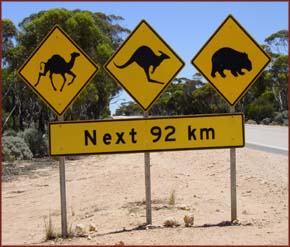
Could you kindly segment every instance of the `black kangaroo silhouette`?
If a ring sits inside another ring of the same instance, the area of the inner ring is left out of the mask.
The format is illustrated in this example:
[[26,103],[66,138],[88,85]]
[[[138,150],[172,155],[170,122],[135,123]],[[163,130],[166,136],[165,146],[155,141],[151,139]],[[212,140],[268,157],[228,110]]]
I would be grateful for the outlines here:
[[39,72],[38,80],[34,86],[36,87],[39,84],[41,76],[46,76],[47,72],[50,71],[49,77],[54,91],[57,91],[56,87],[55,87],[52,79],[52,75],[55,74],[61,74],[64,80],[63,84],[60,90],[62,93],[63,88],[65,84],[66,80],[65,74],[67,73],[73,77],[71,81],[71,82],[68,83],[68,85],[72,84],[76,76],[71,70],[74,64],[76,57],[80,56],[80,54],[76,52],[72,52],[74,53],[71,53],[71,58],[69,62],[67,63],[60,55],[56,54],[51,57],[46,63],[41,61],[40,65],[40,70],[42,66],[41,67],[42,64],[46,65],[44,67],[44,72]]
[[157,55],[147,46],[141,46],[135,51],[131,57],[125,64],[121,65],[119,65],[115,64],[115,66],[122,69],[128,66],[132,63],[135,62],[141,67],[144,69],[148,82],[163,84],[165,83],[154,80],[150,78],[149,70],[150,66],[153,66],[152,72],[150,73],[154,73],[155,69],[159,66],[164,59],[168,59],[170,58],[168,55],[161,51],[159,51],[161,55]]

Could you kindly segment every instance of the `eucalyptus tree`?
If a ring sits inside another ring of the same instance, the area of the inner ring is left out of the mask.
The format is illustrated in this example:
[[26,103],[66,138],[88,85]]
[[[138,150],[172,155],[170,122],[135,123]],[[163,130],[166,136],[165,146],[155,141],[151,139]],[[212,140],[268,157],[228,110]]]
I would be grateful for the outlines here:
[[281,30],[266,38],[265,41],[268,46],[268,51],[272,57],[272,62],[270,67],[267,72],[266,79],[270,85],[276,101],[279,107],[279,111],[283,111],[288,110],[288,82],[289,74],[288,67],[289,69],[288,60],[288,30]]
[[[19,24],[17,29],[10,20],[2,20],[2,39],[4,44],[2,49],[4,68],[7,70],[3,79],[3,94],[10,90],[9,97],[3,98],[3,103],[5,114],[3,121],[5,122],[9,114],[16,122],[10,121],[10,127],[17,129],[23,129],[32,125],[44,132],[46,127],[47,121],[56,117],[21,80],[16,74],[17,70],[45,37],[55,24],[58,24],[81,48],[95,63],[99,64],[99,71],[96,76],[76,100],[65,115],[65,119],[87,119],[107,117],[110,113],[109,106],[110,99],[119,93],[120,88],[104,71],[102,66],[115,50],[121,43],[123,39],[130,31],[118,24],[124,18],[113,15],[106,15],[102,13],[95,13],[77,9],[72,11],[63,8],[37,12],[23,19]],[[11,108],[15,107],[13,113]]]

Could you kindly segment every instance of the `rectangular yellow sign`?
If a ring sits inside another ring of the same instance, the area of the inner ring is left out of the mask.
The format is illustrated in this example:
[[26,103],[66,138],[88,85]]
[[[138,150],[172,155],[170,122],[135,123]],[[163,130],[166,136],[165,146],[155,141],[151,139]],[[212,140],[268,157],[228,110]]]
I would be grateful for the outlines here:
[[159,151],[201,149],[239,147],[245,146],[244,129],[244,118],[242,113],[234,113],[236,114],[202,115],[167,117],[138,118],[130,119],[106,120],[96,121],[53,122],[49,124],[49,152],[51,156],[66,155],[91,154],[119,153],[132,152]]

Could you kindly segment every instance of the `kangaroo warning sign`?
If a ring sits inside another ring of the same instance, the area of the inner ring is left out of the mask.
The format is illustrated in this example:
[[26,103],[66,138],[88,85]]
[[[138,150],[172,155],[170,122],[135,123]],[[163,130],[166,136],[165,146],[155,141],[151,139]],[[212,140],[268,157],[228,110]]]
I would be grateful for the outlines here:
[[33,91],[58,115],[62,115],[65,111],[78,95],[81,91],[95,75],[98,71],[98,67],[82,50],[57,24],[43,40],[38,47],[34,50],[32,54],[20,68],[17,72],[20,76]]
[[233,106],[239,101],[259,76],[271,60],[271,58],[234,18],[231,14],[225,20],[206,43],[192,60],[191,62],[229,104]]
[[220,148],[233,147],[243,147],[245,142],[244,133],[244,117],[240,112],[235,114],[211,114],[168,117],[163,117],[127,119],[88,121],[57,122],[49,124],[49,152],[51,156],[65,155],[88,154],[121,153],[128,152],[160,151],[179,150]]
[[118,82],[137,103],[141,106],[144,111],[148,111],[155,101],[175,77],[185,64],[178,56],[153,29],[146,21],[142,20],[120,47],[106,63],[104,67],[109,74]]

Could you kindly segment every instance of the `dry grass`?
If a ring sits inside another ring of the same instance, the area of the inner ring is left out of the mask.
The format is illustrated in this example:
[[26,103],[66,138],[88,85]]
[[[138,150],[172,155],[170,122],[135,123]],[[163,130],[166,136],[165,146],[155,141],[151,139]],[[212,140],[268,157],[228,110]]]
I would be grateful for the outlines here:
[[175,206],[176,200],[175,190],[172,190],[170,194],[168,204],[171,206]]
[[[45,241],[50,240],[52,240],[57,239],[62,237],[62,234],[57,230],[56,229],[52,222],[52,214],[50,213],[48,217],[48,223],[44,218],[45,230]],[[67,234],[67,238],[73,238],[75,236],[75,232],[72,227],[72,224],[70,224]]]
[[57,233],[56,229],[55,228],[52,223],[52,218],[50,213],[48,219],[48,224],[44,218],[45,226],[45,238],[46,242],[48,240],[53,240],[60,237],[60,233]]

